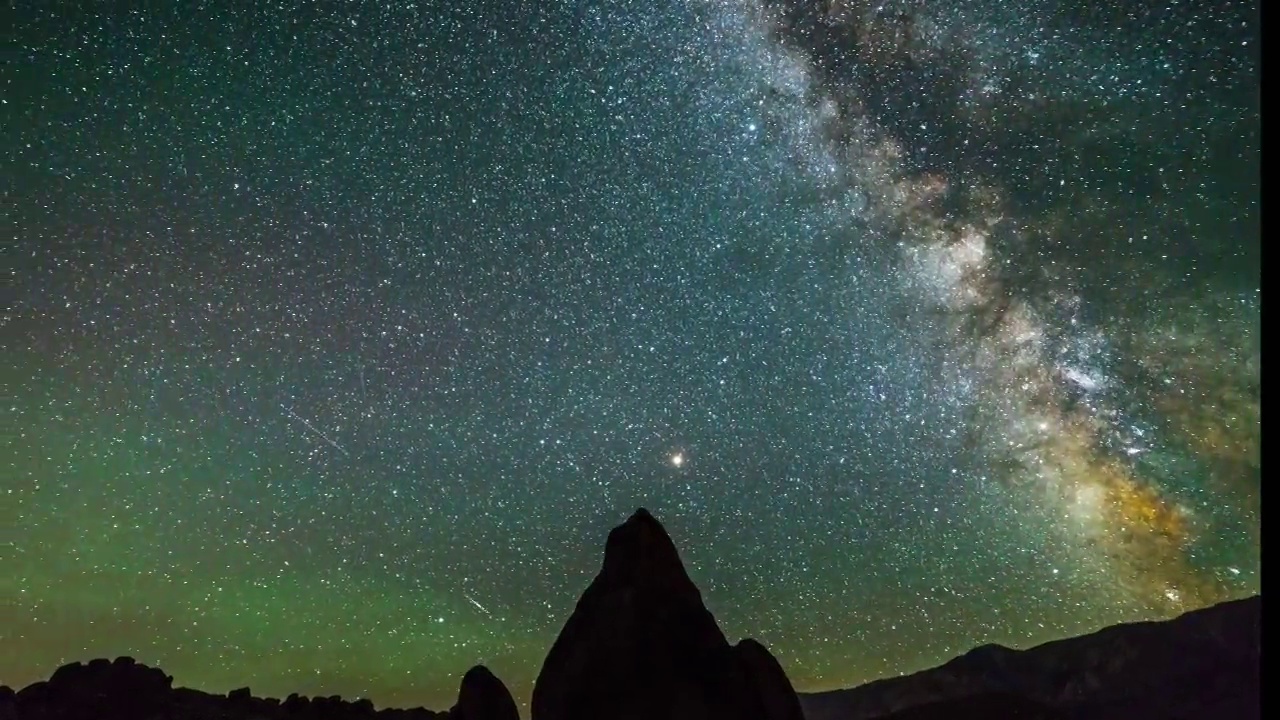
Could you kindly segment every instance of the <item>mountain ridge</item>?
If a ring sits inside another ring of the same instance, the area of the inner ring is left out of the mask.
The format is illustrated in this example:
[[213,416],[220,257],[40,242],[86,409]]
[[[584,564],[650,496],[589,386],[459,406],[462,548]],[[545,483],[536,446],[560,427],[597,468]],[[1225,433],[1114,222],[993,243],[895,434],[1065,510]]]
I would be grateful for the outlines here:
[[1061,717],[1102,720],[1136,717],[1201,718],[1260,717],[1261,595],[1257,595],[1194,610],[1167,620],[1141,621],[1108,626],[1089,634],[1049,641],[1021,651],[994,644],[979,646],[936,667],[900,677],[886,678],[846,689],[800,695],[808,720],[869,720],[888,717],[927,703],[954,703],[957,713],[967,698],[996,694],[1019,697],[1059,713]]

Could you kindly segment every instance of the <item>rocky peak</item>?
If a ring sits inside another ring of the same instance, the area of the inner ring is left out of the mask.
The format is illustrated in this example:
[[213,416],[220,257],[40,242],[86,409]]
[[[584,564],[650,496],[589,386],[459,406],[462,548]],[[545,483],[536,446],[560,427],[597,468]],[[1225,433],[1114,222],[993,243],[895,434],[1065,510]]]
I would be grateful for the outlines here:
[[764,647],[753,641],[731,648],[685,570],[673,541],[659,522],[643,508],[609,534],[601,571],[587,588],[548,654],[532,694],[533,720],[660,719],[693,720],[801,720],[798,701],[784,673]]
[[696,600],[700,605],[700,594],[686,572],[675,545],[663,526],[645,509],[640,508],[625,522],[612,530],[607,537],[602,568],[593,585],[598,588],[628,589],[644,592],[668,593],[682,601]]

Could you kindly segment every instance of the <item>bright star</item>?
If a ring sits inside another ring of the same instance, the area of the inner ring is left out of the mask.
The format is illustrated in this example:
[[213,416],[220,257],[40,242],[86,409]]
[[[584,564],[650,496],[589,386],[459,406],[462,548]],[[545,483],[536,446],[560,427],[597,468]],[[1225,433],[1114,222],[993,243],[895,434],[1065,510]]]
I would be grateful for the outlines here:
[[670,460],[671,464],[675,467],[681,467],[684,463],[685,459],[683,453],[676,453],[671,456]]

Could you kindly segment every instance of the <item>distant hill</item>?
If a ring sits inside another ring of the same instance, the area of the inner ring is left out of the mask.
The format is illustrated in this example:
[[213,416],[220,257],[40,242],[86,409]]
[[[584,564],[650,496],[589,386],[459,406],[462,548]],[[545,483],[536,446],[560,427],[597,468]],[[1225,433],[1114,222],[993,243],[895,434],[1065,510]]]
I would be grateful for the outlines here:
[[1021,652],[996,645],[981,646],[939,667],[902,677],[882,680],[852,689],[800,696],[807,720],[899,720],[933,718],[1062,718],[1072,720],[1230,720],[1260,718],[1261,597],[1257,596],[1194,611],[1168,621],[1115,625],[1085,636],[1050,642]]

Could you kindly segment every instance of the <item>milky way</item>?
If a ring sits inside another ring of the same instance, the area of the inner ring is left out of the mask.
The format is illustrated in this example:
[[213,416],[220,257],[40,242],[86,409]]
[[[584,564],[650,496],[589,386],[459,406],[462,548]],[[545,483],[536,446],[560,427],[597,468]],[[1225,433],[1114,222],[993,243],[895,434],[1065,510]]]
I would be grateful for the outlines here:
[[432,3],[271,6],[237,2],[179,11],[93,12],[24,3],[4,107],[16,293],[3,321],[11,392],[0,537],[0,682],[22,686],[69,660],[128,653],[200,688],[371,696],[378,704],[449,706],[462,670],[483,661],[526,699],[544,653],[599,563],[605,533],[641,505],[666,523],[725,633],[764,640],[802,691],[840,687],[936,664],[981,643],[1024,646],[1126,620],[1161,617],[1259,590],[1260,372],[1258,25],[1253,7],[1114,3],[1084,12],[1056,3],[687,0],[679,3]]

